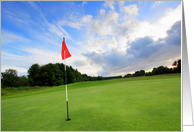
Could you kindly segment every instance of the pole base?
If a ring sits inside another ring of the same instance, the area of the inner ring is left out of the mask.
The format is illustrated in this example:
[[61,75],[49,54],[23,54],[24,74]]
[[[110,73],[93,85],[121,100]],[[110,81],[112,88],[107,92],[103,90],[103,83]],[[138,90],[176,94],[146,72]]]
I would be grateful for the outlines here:
[[66,120],[66,121],[70,121],[72,119],[69,118],[67,119]]

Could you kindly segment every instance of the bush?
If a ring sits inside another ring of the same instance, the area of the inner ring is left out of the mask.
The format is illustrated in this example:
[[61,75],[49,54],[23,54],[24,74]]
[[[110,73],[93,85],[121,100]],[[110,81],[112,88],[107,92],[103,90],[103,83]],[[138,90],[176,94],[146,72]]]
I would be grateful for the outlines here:
[[5,95],[6,94],[6,90],[2,88],[1,89],[1,95]]
[[14,87],[7,87],[6,90],[14,90]]

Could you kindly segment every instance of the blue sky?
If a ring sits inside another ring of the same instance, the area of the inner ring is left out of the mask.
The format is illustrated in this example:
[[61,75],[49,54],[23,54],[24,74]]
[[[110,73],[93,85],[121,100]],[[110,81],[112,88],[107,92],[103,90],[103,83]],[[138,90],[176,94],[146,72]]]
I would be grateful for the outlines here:
[[33,63],[37,63],[40,65],[51,63],[64,63],[61,59],[61,45],[63,37],[65,37],[67,46],[72,55],[73,56],[67,59],[67,65],[71,65],[74,69],[78,69],[83,74],[87,74],[93,76],[109,76],[124,75],[142,69],[147,71],[154,67],[157,67],[161,65],[170,66],[174,60],[181,58],[181,18],[182,10],[181,1],[95,1],[34,1],[20,1],[1,1],[1,72],[3,72],[7,69],[17,69],[19,75],[27,75],[27,71]]

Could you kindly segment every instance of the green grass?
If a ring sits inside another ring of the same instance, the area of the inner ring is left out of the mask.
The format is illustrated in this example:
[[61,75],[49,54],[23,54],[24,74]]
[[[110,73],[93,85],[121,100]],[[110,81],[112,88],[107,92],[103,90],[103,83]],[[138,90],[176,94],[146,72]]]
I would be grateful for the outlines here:
[[4,131],[181,131],[181,74],[176,74],[174,75],[153,76],[147,77],[141,77],[117,79],[103,81],[85,82],[69,84],[68,86],[69,106],[69,112],[71,121],[65,121],[66,115],[65,86],[60,86],[47,89],[9,96],[1,96],[1,130]]

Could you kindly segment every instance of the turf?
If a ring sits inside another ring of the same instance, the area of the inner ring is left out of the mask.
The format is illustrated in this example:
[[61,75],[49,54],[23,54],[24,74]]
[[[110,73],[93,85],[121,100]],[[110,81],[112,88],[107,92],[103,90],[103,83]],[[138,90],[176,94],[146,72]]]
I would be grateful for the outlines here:
[[1,130],[4,131],[181,131],[181,77],[180,73],[175,75],[154,76],[148,77],[141,77],[117,79],[103,81],[85,82],[69,84],[68,86],[69,106],[70,121],[65,121],[66,115],[65,86],[60,86],[49,89],[10,96],[1,96]]

